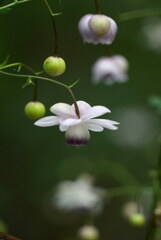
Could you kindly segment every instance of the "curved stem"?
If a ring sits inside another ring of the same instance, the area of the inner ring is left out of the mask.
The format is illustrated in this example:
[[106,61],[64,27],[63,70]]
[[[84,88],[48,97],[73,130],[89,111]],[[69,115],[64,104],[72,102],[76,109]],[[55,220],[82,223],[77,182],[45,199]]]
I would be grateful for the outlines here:
[[0,10],[4,10],[4,9],[12,7],[19,4],[25,3],[30,1],[32,0],[24,0],[20,1],[14,0],[15,1],[11,3],[1,7],[0,6]]
[[58,52],[58,38],[56,24],[55,19],[55,15],[51,9],[51,8],[47,0],[44,0],[45,3],[47,7],[52,18],[53,27],[54,33],[54,55],[57,56]]
[[[10,73],[2,71],[4,69],[15,66],[18,66],[18,63],[13,64],[7,65],[5,66],[0,68],[0,74],[1,74],[13,77],[27,78],[27,79],[29,78],[34,79],[47,81],[58,85],[63,87],[68,90],[69,93],[73,101],[75,107],[75,111],[78,117],[79,118],[80,118],[80,114],[79,109],[77,104],[76,99],[72,90],[71,91],[71,87],[64,84],[55,80],[40,76],[33,75],[17,74]],[[28,69],[29,69],[31,68],[26,65],[21,63],[22,66],[24,66]]]
[[6,65],[0,68],[0,70],[4,70],[5,69],[14,67],[19,66],[21,66],[25,68],[30,72],[31,72],[31,73],[36,75],[36,72],[31,68],[25,64],[24,64],[20,62],[16,62],[18,63],[14,63],[12,64]]
[[121,21],[125,21],[138,18],[150,16],[157,15],[161,15],[161,9],[159,8],[156,8],[152,9],[143,9],[132,11],[127,12],[123,13],[122,12],[119,16],[119,18]]
[[[13,67],[20,66],[21,68],[21,66],[25,68],[30,72],[35,75],[37,75],[37,73],[30,67],[25,64],[18,62],[19,63],[10,64],[6,66],[1,67],[1,70],[5,70],[4,69]],[[37,101],[38,97],[38,81],[36,78],[34,88],[34,92],[33,101]]]
[[100,0],[94,0],[96,10],[96,14],[100,14],[100,10],[99,3],[98,1]]

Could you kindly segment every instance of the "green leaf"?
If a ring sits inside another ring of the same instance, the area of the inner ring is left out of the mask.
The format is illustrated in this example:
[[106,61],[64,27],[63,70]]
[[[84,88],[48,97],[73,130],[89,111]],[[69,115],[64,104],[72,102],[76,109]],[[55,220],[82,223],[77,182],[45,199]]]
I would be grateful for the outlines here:
[[29,77],[24,85],[23,84],[21,88],[23,89],[32,84],[33,85],[35,85],[34,82],[33,82],[31,77]]
[[8,63],[9,56],[8,54],[5,58],[5,60],[0,64],[0,68],[4,66]]

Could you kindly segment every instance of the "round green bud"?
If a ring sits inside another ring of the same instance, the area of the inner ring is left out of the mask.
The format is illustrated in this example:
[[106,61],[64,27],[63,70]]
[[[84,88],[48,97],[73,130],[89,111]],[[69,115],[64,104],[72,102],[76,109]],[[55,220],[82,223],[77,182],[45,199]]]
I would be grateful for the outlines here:
[[61,58],[59,57],[55,57],[51,56],[49,57],[44,61],[43,66],[44,71],[49,75],[53,77],[58,76],[64,73],[66,69],[66,65],[65,61]]
[[99,232],[96,227],[88,225],[81,227],[78,232],[78,235],[81,240],[98,240],[99,238]]
[[36,120],[44,116],[46,111],[45,106],[40,102],[31,102],[27,103],[24,110],[27,117],[33,120]]
[[111,26],[111,23],[108,17],[103,15],[95,15],[92,17],[91,18],[89,22],[89,26],[93,33],[94,33],[99,36],[105,35],[109,30]]
[[129,220],[131,224],[132,225],[136,227],[140,227],[144,225],[145,225],[146,220],[144,215],[140,213],[134,213],[136,214],[132,214],[129,219]]

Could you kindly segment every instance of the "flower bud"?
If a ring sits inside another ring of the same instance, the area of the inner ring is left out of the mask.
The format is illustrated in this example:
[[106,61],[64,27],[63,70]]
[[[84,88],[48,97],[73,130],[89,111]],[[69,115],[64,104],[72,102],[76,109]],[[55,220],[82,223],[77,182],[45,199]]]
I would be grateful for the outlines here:
[[59,57],[55,57],[51,56],[49,57],[44,61],[43,66],[44,71],[49,75],[53,77],[58,76],[64,73],[65,69],[66,69],[66,65],[65,61],[61,58]]
[[110,28],[111,24],[109,18],[107,16],[101,15],[94,15],[94,17],[93,15],[89,21],[89,26],[92,32],[99,36],[101,36],[107,33]]
[[44,116],[46,111],[45,106],[40,102],[31,102],[27,103],[24,110],[27,117],[33,120],[36,120]]
[[81,124],[77,124],[77,125],[69,127],[66,132],[65,136],[67,144],[75,146],[82,146],[87,144],[90,138],[90,134],[89,131],[85,125]]
[[131,215],[129,219],[129,220],[131,224],[132,225],[136,227],[140,227],[145,225],[146,220],[144,215],[140,213],[136,213],[132,215]]
[[98,228],[93,227],[95,226],[86,225],[79,229],[78,234],[79,238],[82,240],[98,240],[99,238],[99,233],[97,229]]

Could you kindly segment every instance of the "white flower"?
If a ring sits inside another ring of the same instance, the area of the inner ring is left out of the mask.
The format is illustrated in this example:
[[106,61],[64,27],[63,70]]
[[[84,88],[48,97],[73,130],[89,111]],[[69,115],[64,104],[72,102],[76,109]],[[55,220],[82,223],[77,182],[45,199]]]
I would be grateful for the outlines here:
[[78,237],[82,240],[98,240],[99,238],[99,234],[100,236],[98,229],[95,227],[91,225],[86,225],[82,227],[81,227],[78,232]]
[[65,136],[66,140],[69,145],[74,145],[78,146],[87,144],[90,138],[90,135],[89,130],[97,132],[101,132],[105,128],[112,130],[116,130],[118,127],[114,125],[116,125],[120,123],[114,121],[103,119],[92,119],[94,118],[110,112],[111,111],[107,108],[103,106],[96,106],[92,107],[87,103],[83,101],[77,101],[77,103],[79,110],[80,114],[80,118],[78,118],[77,114],[76,114],[74,105],[70,105],[65,103],[58,103],[54,105],[50,108],[51,112],[57,115],[58,116],[51,116],[43,118],[35,122],[36,127],[37,126],[44,127],[48,127],[56,125],[60,125],[59,126],[60,131],[64,132],[65,131],[66,132]]
[[103,44],[108,44],[108,45],[112,43],[115,37],[117,30],[117,26],[114,20],[111,18],[107,16],[99,14],[88,14],[84,16],[83,16],[79,22],[79,30],[81,35],[82,35],[84,42],[86,42],[96,44],[100,43]]
[[115,55],[111,57],[103,57],[97,60],[93,66],[92,69],[92,79],[94,83],[104,82],[105,84],[110,85],[116,82],[121,82],[119,83],[126,82],[128,79],[128,70],[129,66],[128,62],[126,58],[120,55]]
[[101,210],[102,206],[102,202],[105,195],[105,191],[103,189],[96,187],[95,188],[92,184],[91,178],[88,176],[83,176],[74,181],[62,181],[57,187],[57,189],[54,196],[53,197],[53,202],[56,206],[58,208],[64,211],[66,211],[77,210],[82,209],[94,212],[96,213]]
[[141,32],[142,37],[144,46],[145,46],[151,50],[152,50],[158,53],[161,53],[161,18],[159,17],[152,17],[147,20],[143,22],[143,26]]

